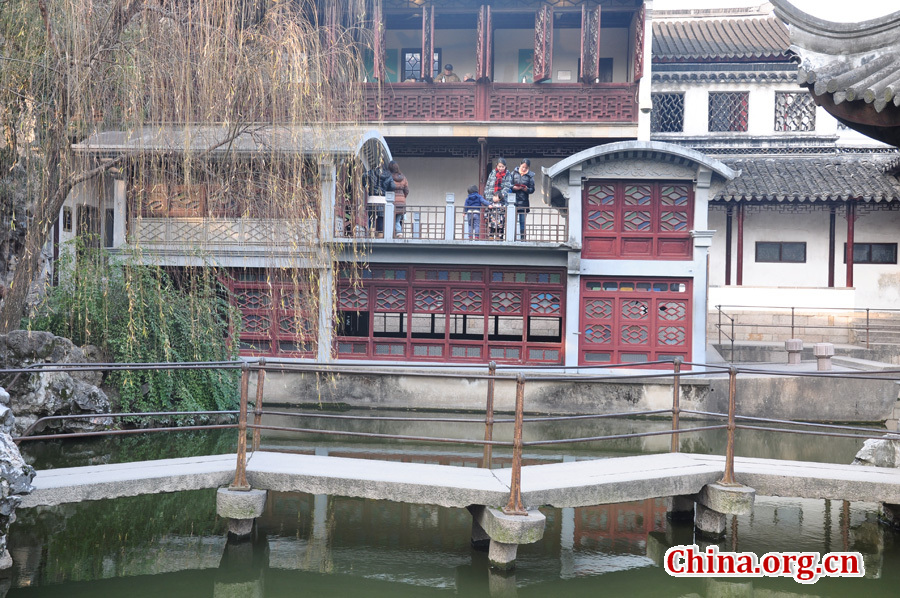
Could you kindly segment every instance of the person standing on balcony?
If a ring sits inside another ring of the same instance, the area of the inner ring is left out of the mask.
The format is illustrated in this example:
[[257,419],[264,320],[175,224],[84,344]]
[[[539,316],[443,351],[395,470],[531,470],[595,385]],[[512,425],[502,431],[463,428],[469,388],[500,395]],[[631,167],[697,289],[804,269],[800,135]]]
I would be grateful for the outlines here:
[[395,207],[395,237],[399,238],[402,237],[403,221],[405,213],[406,202],[409,192],[409,186],[408,181],[401,171],[396,161],[391,160],[386,167],[391,176],[390,185],[385,188],[395,192],[394,209]]
[[452,64],[444,64],[444,69],[441,75],[437,79],[437,81],[442,83],[447,82],[460,82],[459,76],[454,73]]
[[507,203],[507,196],[512,184],[510,172],[507,169],[506,159],[499,157],[495,168],[491,171],[486,182],[483,195],[487,199],[493,199],[496,195],[504,207]]
[[525,226],[526,222],[526,216],[529,212],[530,204],[529,195],[535,192],[535,187],[534,174],[530,169],[530,159],[524,158],[518,168],[512,172],[511,181],[511,189],[515,194],[515,202],[519,231],[519,240],[524,241],[526,240]]
[[480,236],[480,226],[482,219],[482,208],[492,205],[478,192],[478,185],[473,185],[468,188],[468,194],[464,206],[468,227],[468,239],[478,239]]

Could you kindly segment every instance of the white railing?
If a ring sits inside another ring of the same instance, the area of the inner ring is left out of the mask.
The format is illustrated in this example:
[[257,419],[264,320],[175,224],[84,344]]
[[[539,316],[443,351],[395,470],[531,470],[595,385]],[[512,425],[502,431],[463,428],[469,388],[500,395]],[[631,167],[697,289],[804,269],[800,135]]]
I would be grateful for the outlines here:
[[313,219],[295,220],[240,218],[135,218],[130,221],[130,235],[132,243],[144,245],[159,245],[193,247],[233,245],[252,246],[291,246],[312,244],[317,241],[318,221]]

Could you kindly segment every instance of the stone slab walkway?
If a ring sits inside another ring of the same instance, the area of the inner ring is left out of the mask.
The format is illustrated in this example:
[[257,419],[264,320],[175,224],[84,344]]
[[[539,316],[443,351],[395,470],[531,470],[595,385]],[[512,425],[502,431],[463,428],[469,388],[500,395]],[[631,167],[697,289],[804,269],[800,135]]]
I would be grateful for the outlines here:
[[[508,500],[511,469],[486,470],[478,468],[267,452],[259,451],[249,457],[246,478],[254,488],[279,491],[294,491],[457,507],[472,505],[504,506]],[[525,506],[575,507],[698,493],[705,485],[721,479],[724,469],[724,457],[677,453],[578,461],[522,467],[522,495]],[[235,454],[37,471],[34,493],[23,497],[22,508],[149,494],[224,487],[233,481],[236,458]],[[759,495],[879,502],[900,503],[900,470],[779,460],[735,458],[736,480],[755,489]]]

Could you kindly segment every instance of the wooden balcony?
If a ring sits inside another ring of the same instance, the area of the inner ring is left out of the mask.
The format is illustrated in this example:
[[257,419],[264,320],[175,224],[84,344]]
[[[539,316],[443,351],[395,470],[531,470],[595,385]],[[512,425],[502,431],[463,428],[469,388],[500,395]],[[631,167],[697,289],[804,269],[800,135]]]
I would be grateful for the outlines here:
[[370,121],[403,122],[498,121],[562,123],[617,123],[636,124],[638,118],[637,83],[565,84],[495,83],[478,84],[470,83],[402,83],[381,85],[370,83],[365,85],[365,118]]
[[295,220],[251,218],[211,218],[145,217],[132,219],[129,224],[130,243],[146,246],[162,246],[189,252],[204,248],[227,247],[231,246],[252,247],[262,250],[270,248],[294,248],[307,246],[315,242],[318,224],[315,219]]

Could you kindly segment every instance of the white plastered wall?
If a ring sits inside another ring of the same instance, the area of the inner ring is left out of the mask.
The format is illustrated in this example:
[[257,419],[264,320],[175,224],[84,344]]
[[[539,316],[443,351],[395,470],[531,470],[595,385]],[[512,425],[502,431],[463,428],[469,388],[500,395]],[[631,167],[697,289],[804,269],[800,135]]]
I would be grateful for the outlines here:
[[[477,158],[429,157],[396,157],[402,171],[409,181],[410,189],[409,206],[444,206],[446,193],[454,193],[457,205],[461,206],[466,198],[468,186],[479,183]],[[546,159],[531,159],[531,169],[535,174],[535,193],[530,196],[531,206],[540,207],[546,205],[542,194],[541,167],[554,165],[558,160],[551,158]],[[515,168],[521,159],[518,155],[506,157],[509,168]]]

